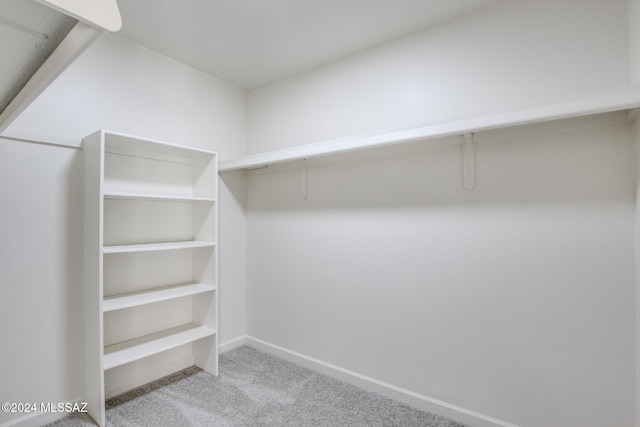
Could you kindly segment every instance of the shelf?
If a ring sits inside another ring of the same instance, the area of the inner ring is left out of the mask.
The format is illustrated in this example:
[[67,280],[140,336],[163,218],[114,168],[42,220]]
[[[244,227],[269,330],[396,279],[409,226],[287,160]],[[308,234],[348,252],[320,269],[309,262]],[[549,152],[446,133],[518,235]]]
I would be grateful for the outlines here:
[[103,369],[107,370],[128,363],[186,344],[208,337],[215,335],[216,331],[209,328],[191,323],[120,343],[108,346],[104,348]]
[[268,165],[351,151],[384,146],[425,139],[431,139],[499,128],[608,112],[640,107],[640,85],[632,85],[620,89],[533,108],[516,110],[470,118],[384,132],[337,139],[285,149],[272,151],[220,162],[219,167],[220,172],[264,167]]
[[167,250],[185,249],[207,247],[214,247],[216,242],[198,241],[183,241],[179,242],[167,242],[157,243],[139,244],[123,245],[103,246],[103,254],[127,253],[140,252],[160,251]]
[[152,159],[154,154],[174,156],[185,159],[212,158],[217,154],[215,152],[169,143],[162,141],[150,139],[142,139],[138,137],[126,134],[106,130],[102,130],[97,132],[104,136],[105,142],[105,148],[107,152],[135,155],[150,155]]
[[174,195],[166,195],[143,193],[110,192],[104,192],[104,199],[131,200],[163,201],[190,202],[214,202],[217,200],[212,197],[198,197]]
[[216,291],[216,286],[197,283],[186,284],[169,286],[145,291],[135,292],[109,297],[105,297],[103,301],[103,312],[108,312],[158,302],[208,292]]

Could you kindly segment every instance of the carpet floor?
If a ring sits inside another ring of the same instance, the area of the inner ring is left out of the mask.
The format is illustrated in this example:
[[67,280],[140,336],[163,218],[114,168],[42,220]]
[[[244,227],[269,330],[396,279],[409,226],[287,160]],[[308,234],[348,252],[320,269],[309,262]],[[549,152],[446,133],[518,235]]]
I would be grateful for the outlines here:
[[[465,427],[460,423],[410,407],[379,395],[364,391],[352,385],[245,346],[221,355],[218,376],[214,376],[194,366],[106,401],[106,426],[123,427],[180,427],[231,426],[235,427],[270,426],[304,427],[309,426],[348,426],[361,427],[388,426]],[[94,427],[93,421],[85,414],[74,413],[48,427]]]

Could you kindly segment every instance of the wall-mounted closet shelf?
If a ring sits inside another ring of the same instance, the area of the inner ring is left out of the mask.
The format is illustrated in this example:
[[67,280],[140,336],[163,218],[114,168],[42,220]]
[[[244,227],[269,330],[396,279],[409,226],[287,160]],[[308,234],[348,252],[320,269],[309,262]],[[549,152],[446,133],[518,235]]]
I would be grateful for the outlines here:
[[636,108],[640,105],[640,85],[633,85],[621,89],[528,109],[517,110],[434,124],[405,129],[338,139],[252,155],[220,162],[219,172],[258,168],[273,164],[316,157],[425,139],[431,139],[487,130],[547,121]]
[[104,369],[106,370],[175,348],[216,334],[216,330],[191,323],[189,324],[180,326],[105,347],[104,352]]

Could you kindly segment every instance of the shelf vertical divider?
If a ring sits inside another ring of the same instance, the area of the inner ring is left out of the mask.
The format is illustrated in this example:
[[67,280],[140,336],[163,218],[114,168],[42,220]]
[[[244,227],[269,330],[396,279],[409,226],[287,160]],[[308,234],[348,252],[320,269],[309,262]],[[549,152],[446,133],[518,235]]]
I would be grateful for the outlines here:
[[103,358],[103,321],[102,310],[103,288],[103,213],[104,149],[104,140],[101,130],[83,139],[84,194],[83,199],[83,342],[84,366],[83,393],[89,415],[101,426],[105,425]]

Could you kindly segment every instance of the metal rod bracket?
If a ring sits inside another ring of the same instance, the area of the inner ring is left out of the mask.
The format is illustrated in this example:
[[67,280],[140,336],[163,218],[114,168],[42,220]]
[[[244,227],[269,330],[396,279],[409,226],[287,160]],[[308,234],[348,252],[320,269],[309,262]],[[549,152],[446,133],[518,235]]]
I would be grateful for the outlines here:
[[475,142],[473,133],[465,133],[463,135],[465,140],[463,144],[463,185],[466,191],[472,191],[475,187]]

